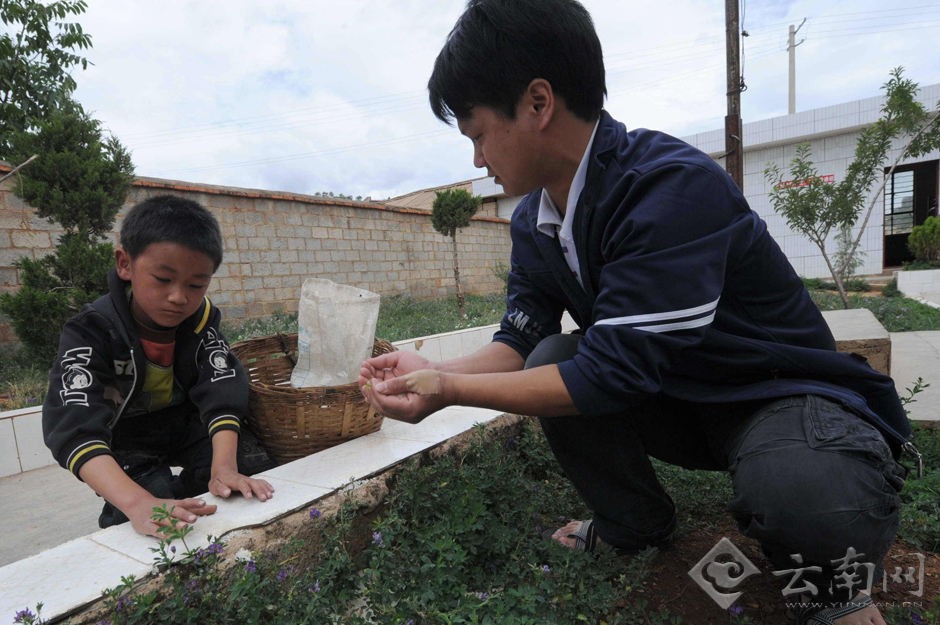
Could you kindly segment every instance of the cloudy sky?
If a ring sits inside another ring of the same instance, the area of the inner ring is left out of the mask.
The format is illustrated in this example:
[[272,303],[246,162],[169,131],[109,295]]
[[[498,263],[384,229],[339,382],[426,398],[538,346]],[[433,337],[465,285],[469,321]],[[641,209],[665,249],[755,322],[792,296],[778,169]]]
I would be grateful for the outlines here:
[[[308,193],[327,191],[379,199],[482,175],[471,163],[471,143],[429,113],[425,85],[436,55],[465,3],[461,0],[92,0],[79,21],[93,38],[89,69],[76,72],[77,99],[131,150],[138,175],[233,186]],[[743,0],[743,69],[747,90],[741,95],[744,122],[787,114],[787,25],[806,21],[796,37],[797,111],[878,95],[893,66],[904,65],[908,76],[922,85],[940,83],[940,2],[933,0]],[[608,78],[608,110],[629,127],[657,128],[681,136],[722,127],[726,109],[724,3],[717,0],[583,0],[594,19],[603,46]]]

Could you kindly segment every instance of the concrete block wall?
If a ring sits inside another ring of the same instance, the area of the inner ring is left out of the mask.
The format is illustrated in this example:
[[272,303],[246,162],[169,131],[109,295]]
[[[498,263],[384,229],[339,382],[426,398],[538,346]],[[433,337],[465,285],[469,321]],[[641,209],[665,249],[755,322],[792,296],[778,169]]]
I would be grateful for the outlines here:
[[[185,183],[138,177],[109,237],[115,243],[122,219],[131,206],[148,197],[168,193],[183,195],[207,207],[219,219],[225,242],[225,256],[208,293],[229,320],[262,317],[279,311],[296,312],[304,278],[319,277],[389,295],[408,294],[417,298],[443,297],[454,293],[452,241],[433,230],[429,212],[369,202],[346,201],[323,197]],[[0,184],[0,293],[14,291],[20,286],[14,260],[24,256],[37,259],[51,252],[61,231],[36,216],[36,211],[12,193],[12,179]],[[457,235],[462,288],[468,293],[491,293],[504,287],[492,270],[499,262],[508,263],[510,248],[508,220],[492,217],[477,217]],[[16,340],[9,326],[0,317],[0,342]]]

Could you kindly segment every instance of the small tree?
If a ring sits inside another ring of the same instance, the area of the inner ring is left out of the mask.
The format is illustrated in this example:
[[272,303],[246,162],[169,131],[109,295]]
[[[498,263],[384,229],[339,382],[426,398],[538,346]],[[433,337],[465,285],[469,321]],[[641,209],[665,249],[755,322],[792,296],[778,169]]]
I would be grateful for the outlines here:
[[940,260],[940,218],[932,216],[926,219],[923,224],[913,228],[908,240],[908,247],[918,261],[934,262]]
[[4,27],[0,33],[0,131],[0,158],[8,159],[13,133],[30,129],[62,103],[77,86],[67,71],[74,66],[87,67],[87,60],[73,52],[91,47],[91,36],[83,32],[80,24],[61,22],[69,16],[83,13],[88,5],[84,0],[62,0],[45,3],[38,0],[0,0],[0,20]]
[[468,226],[471,219],[478,209],[481,203],[481,198],[473,195],[464,189],[451,189],[436,193],[432,207],[431,219],[434,229],[445,236],[451,237],[453,245],[453,264],[457,298],[460,316],[465,316],[465,308],[464,297],[461,289],[458,258],[458,251],[456,235],[458,229]]
[[[892,69],[890,80],[883,85],[885,100],[879,120],[862,131],[857,141],[854,159],[847,169],[845,178],[838,183],[824,183],[818,176],[808,144],[800,144],[790,166],[790,177],[794,184],[780,184],[784,177],[776,163],[769,163],[764,172],[765,179],[774,185],[769,195],[774,210],[785,218],[790,228],[807,236],[820,250],[846,308],[851,307],[842,282],[858,265],[858,247],[876,202],[898,164],[904,159],[920,156],[940,147],[940,110],[929,111],[916,100],[918,84],[903,77],[903,67]],[[860,228],[854,238],[846,236],[861,216],[865,200],[879,175],[882,181],[871,197]],[[833,231],[843,233],[843,243],[835,259],[826,248],[827,240]],[[899,154],[885,175],[884,166],[893,142],[903,136],[903,143]]]
[[37,154],[38,158],[17,176],[14,192],[37,209],[40,217],[60,224],[64,231],[53,253],[37,260],[24,257],[16,261],[21,287],[16,293],[0,295],[0,311],[9,317],[15,332],[31,356],[47,364],[54,357],[60,331],[66,320],[82,306],[107,291],[107,272],[113,262],[113,246],[103,238],[110,231],[117,213],[126,199],[134,170],[129,154],[116,138],[103,139],[99,122],[89,117],[76,102],[66,102],[64,107],[55,111],[32,132],[21,132],[14,135],[11,142],[14,164],[26,159],[26,155]]

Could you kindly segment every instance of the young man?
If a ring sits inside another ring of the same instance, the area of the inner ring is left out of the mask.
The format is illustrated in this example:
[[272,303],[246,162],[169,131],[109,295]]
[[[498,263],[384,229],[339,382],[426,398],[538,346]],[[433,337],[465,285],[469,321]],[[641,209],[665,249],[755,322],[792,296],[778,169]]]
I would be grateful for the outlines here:
[[[98,522],[102,528],[130,520],[136,532],[158,536],[152,508],[165,504],[182,526],[196,521],[197,516],[212,514],[217,508],[193,497],[207,491],[226,498],[235,490],[265,502],[274,492],[268,482],[246,476],[275,466],[252,435],[240,427],[247,412],[248,380],[219,330],[221,314],[204,294],[222,259],[222,237],[217,221],[205,208],[187,199],[160,195],[134,206],[125,218],[120,233],[121,247],[115,251],[116,266],[109,274],[110,293],[96,300],[67,322],[60,339],[59,354],[50,373],[50,388],[43,406],[43,437],[58,461],[107,501]],[[178,477],[171,473],[171,466],[183,467]]]
[[[431,108],[444,122],[453,119],[474,145],[474,160],[511,195],[527,193],[511,219],[512,254],[506,313],[492,344],[467,357],[436,364],[404,351],[366,360],[359,381],[368,400],[388,417],[414,422],[451,403],[538,416],[555,455],[595,516],[560,528],[552,537],[569,547],[592,550],[599,540],[626,551],[670,543],[675,529],[674,504],[657,480],[647,455],[692,468],[729,470],[735,488],[730,510],[745,534],[758,539],[777,570],[812,567],[804,577],[832,607],[799,616],[802,623],[884,623],[866,594],[841,588],[833,571],[850,548],[878,567],[894,537],[904,469],[896,461],[910,429],[891,380],[852,356],[835,352],[833,337],[789,263],[731,179],[707,155],[666,134],[641,129],[630,132],[601,109],[606,92],[601,48],[588,12],[574,0],[471,0],[437,59],[429,85]],[[581,328],[576,334],[560,335],[560,318],[566,309]]]

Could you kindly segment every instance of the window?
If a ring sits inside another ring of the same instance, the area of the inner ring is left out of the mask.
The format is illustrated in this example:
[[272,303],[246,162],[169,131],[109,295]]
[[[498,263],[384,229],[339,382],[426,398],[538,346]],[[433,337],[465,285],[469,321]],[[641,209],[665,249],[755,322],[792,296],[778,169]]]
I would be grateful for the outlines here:
[[914,170],[907,170],[893,173],[885,188],[885,206],[884,229],[885,235],[902,234],[910,233],[914,224]]

